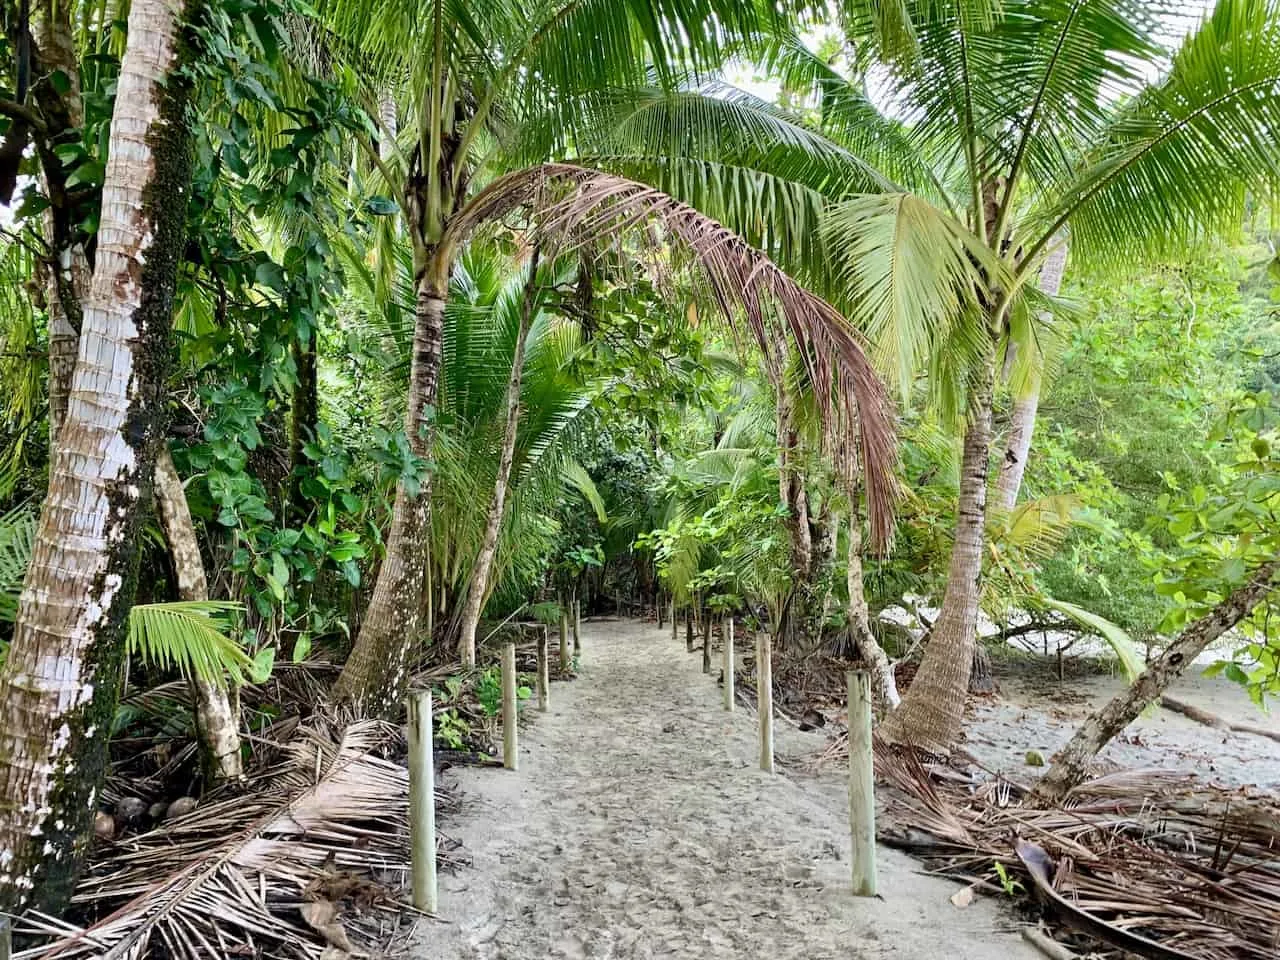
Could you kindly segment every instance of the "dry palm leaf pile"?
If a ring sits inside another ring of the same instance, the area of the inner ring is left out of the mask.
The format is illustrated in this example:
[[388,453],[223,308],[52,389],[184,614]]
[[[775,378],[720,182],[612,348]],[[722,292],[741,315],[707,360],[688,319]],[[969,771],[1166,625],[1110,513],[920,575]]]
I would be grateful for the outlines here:
[[925,767],[915,758],[877,745],[876,769],[882,803],[879,839],[925,858],[943,874],[967,877],[1018,893],[1033,892],[1063,940],[1078,938],[1094,947],[1101,942],[1121,956],[1133,955],[1168,960],[1271,960],[1280,957],[1280,801],[1257,792],[1216,787],[1189,776],[1162,771],[1126,771],[1097,778],[1076,789],[1065,809],[1036,809],[1022,803],[1027,790],[1002,778],[981,778],[946,767]]
[[[402,740],[398,726],[369,720],[338,727],[315,716],[295,732],[275,762],[254,774],[245,788],[211,794],[194,810],[99,851],[74,900],[76,914],[88,920],[80,928],[50,917],[27,915],[15,932],[42,938],[44,944],[23,949],[14,958],[74,958],[203,960],[238,957],[331,959],[363,955],[356,945],[387,942],[411,913],[395,895],[407,872],[408,773],[393,757],[400,753]],[[438,792],[436,805],[447,813],[450,797]],[[441,862],[447,866],[452,858],[442,851]]]

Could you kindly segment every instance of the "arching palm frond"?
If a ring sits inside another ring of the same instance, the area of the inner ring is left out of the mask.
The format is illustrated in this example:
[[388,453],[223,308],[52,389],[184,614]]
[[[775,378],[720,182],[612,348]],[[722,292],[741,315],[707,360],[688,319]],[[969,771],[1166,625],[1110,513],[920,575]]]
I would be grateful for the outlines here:
[[38,516],[33,507],[28,504],[22,504],[0,515],[0,621],[11,623],[16,619],[19,597],[34,545]]
[[196,677],[212,683],[222,683],[228,674],[238,683],[243,682],[243,673],[251,667],[252,661],[236,641],[229,636],[229,617],[243,610],[242,604],[230,601],[183,601],[168,603],[142,604],[130,608],[128,646],[130,654],[165,669],[174,667],[187,677]]
[[462,244],[475,230],[515,209],[527,208],[537,227],[539,242],[561,250],[587,236],[615,235],[643,222],[655,221],[692,256],[730,323],[744,326],[767,356],[776,356],[781,344],[790,341],[804,364],[825,428],[834,434],[856,422],[859,433],[861,460],[866,469],[869,511],[873,542],[884,546],[890,540],[896,491],[894,433],[890,404],[882,384],[863,351],[858,338],[835,309],[794,282],[764,256],[719,223],[656,189],[617,176],[570,165],[550,164],[501,177],[474,198],[458,216],[446,237],[447,244]]

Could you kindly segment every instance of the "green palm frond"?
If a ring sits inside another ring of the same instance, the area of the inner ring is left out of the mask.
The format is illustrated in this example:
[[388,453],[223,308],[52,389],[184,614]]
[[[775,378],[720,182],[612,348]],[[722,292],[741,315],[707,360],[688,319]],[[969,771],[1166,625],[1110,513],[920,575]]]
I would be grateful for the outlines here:
[[128,642],[130,654],[163,669],[175,668],[188,677],[196,677],[214,683],[222,683],[229,674],[237,684],[243,682],[243,672],[250,668],[252,661],[238,643],[230,635],[230,618],[244,609],[241,603],[229,601],[181,601],[177,602],[134,605],[130,610]]
[[889,371],[905,400],[919,366],[946,343],[979,356],[988,333],[978,325],[967,323],[966,310],[972,303],[972,293],[981,281],[980,264],[998,273],[1000,266],[955,220],[913,194],[860,195],[834,208],[823,227],[827,244],[835,253],[834,269],[843,282],[852,320],[864,331],[875,346],[880,369]]
[[587,471],[578,462],[567,462],[561,468],[565,483],[582,495],[593,510],[598,521],[602,525],[608,523],[609,517],[605,503],[594,482]]
[[1039,602],[1049,609],[1060,612],[1103,639],[1109,645],[1121,664],[1127,680],[1131,683],[1146,670],[1144,661],[1131,637],[1122,628],[1097,614],[1065,601],[1061,601],[1050,597],[1043,597]]
[[1051,556],[1070,531],[1075,515],[1081,505],[1080,499],[1072,495],[1057,495],[1024,502],[1004,516],[993,516],[990,523],[993,550],[1005,546],[1014,548],[1029,556],[1040,558]]
[[22,504],[0,515],[0,621],[11,623],[16,619],[19,599],[27,568],[33,551],[38,523],[37,512],[28,504]]
[[1038,249],[1064,224],[1070,229],[1073,253],[1096,265],[1132,264],[1135,255],[1160,256],[1200,235],[1238,230],[1246,195],[1252,191],[1266,194],[1280,184],[1280,146],[1274,132],[1280,128],[1280,7],[1272,0],[1220,0],[1204,23],[1183,44],[1163,78],[1120,107],[1076,171],[1056,189],[1049,202],[1040,204],[1035,221]]

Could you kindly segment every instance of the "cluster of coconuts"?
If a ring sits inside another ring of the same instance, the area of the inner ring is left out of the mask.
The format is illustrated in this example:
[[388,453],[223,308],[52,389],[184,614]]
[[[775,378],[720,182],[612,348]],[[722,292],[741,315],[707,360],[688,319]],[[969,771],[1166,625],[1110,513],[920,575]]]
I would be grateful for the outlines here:
[[130,827],[136,827],[145,821],[158,822],[183,816],[194,810],[197,805],[196,798],[184,796],[169,802],[160,801],[149,805],[142,799],[135,797],[125,797],[115,804],[114,814],[101,811],[96,812],[94,827],[95,835],[101,840],[110,840]]

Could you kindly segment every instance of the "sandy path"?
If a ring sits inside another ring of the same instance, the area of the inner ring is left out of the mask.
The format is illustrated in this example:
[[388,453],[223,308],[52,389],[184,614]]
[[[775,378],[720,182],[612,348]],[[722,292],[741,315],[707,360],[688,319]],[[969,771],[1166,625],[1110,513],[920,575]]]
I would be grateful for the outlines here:
[[455,771],[469,811],[444,825],[474,859],[473,867],[442,879],[440,922],[423,924],[413,956],[441,960],[484,958],[750,958],[822,960],[893,957],[908,960],[1029,960],[1038,956],[1012,932],[1012,921],[986,899],[960,911],[946,900],[955,885],[918,874],[919,864],[896,851],[880,850],[881,899],[854,899],[848,892],[847,815],[838,793],[756,770],[753,711],[722,712],[718,685],[700,672],[700,659],[651,625],[599,621],[585,626],[582,678],[552,687],[552,710],[522,732],[520,772],[468,768]]

